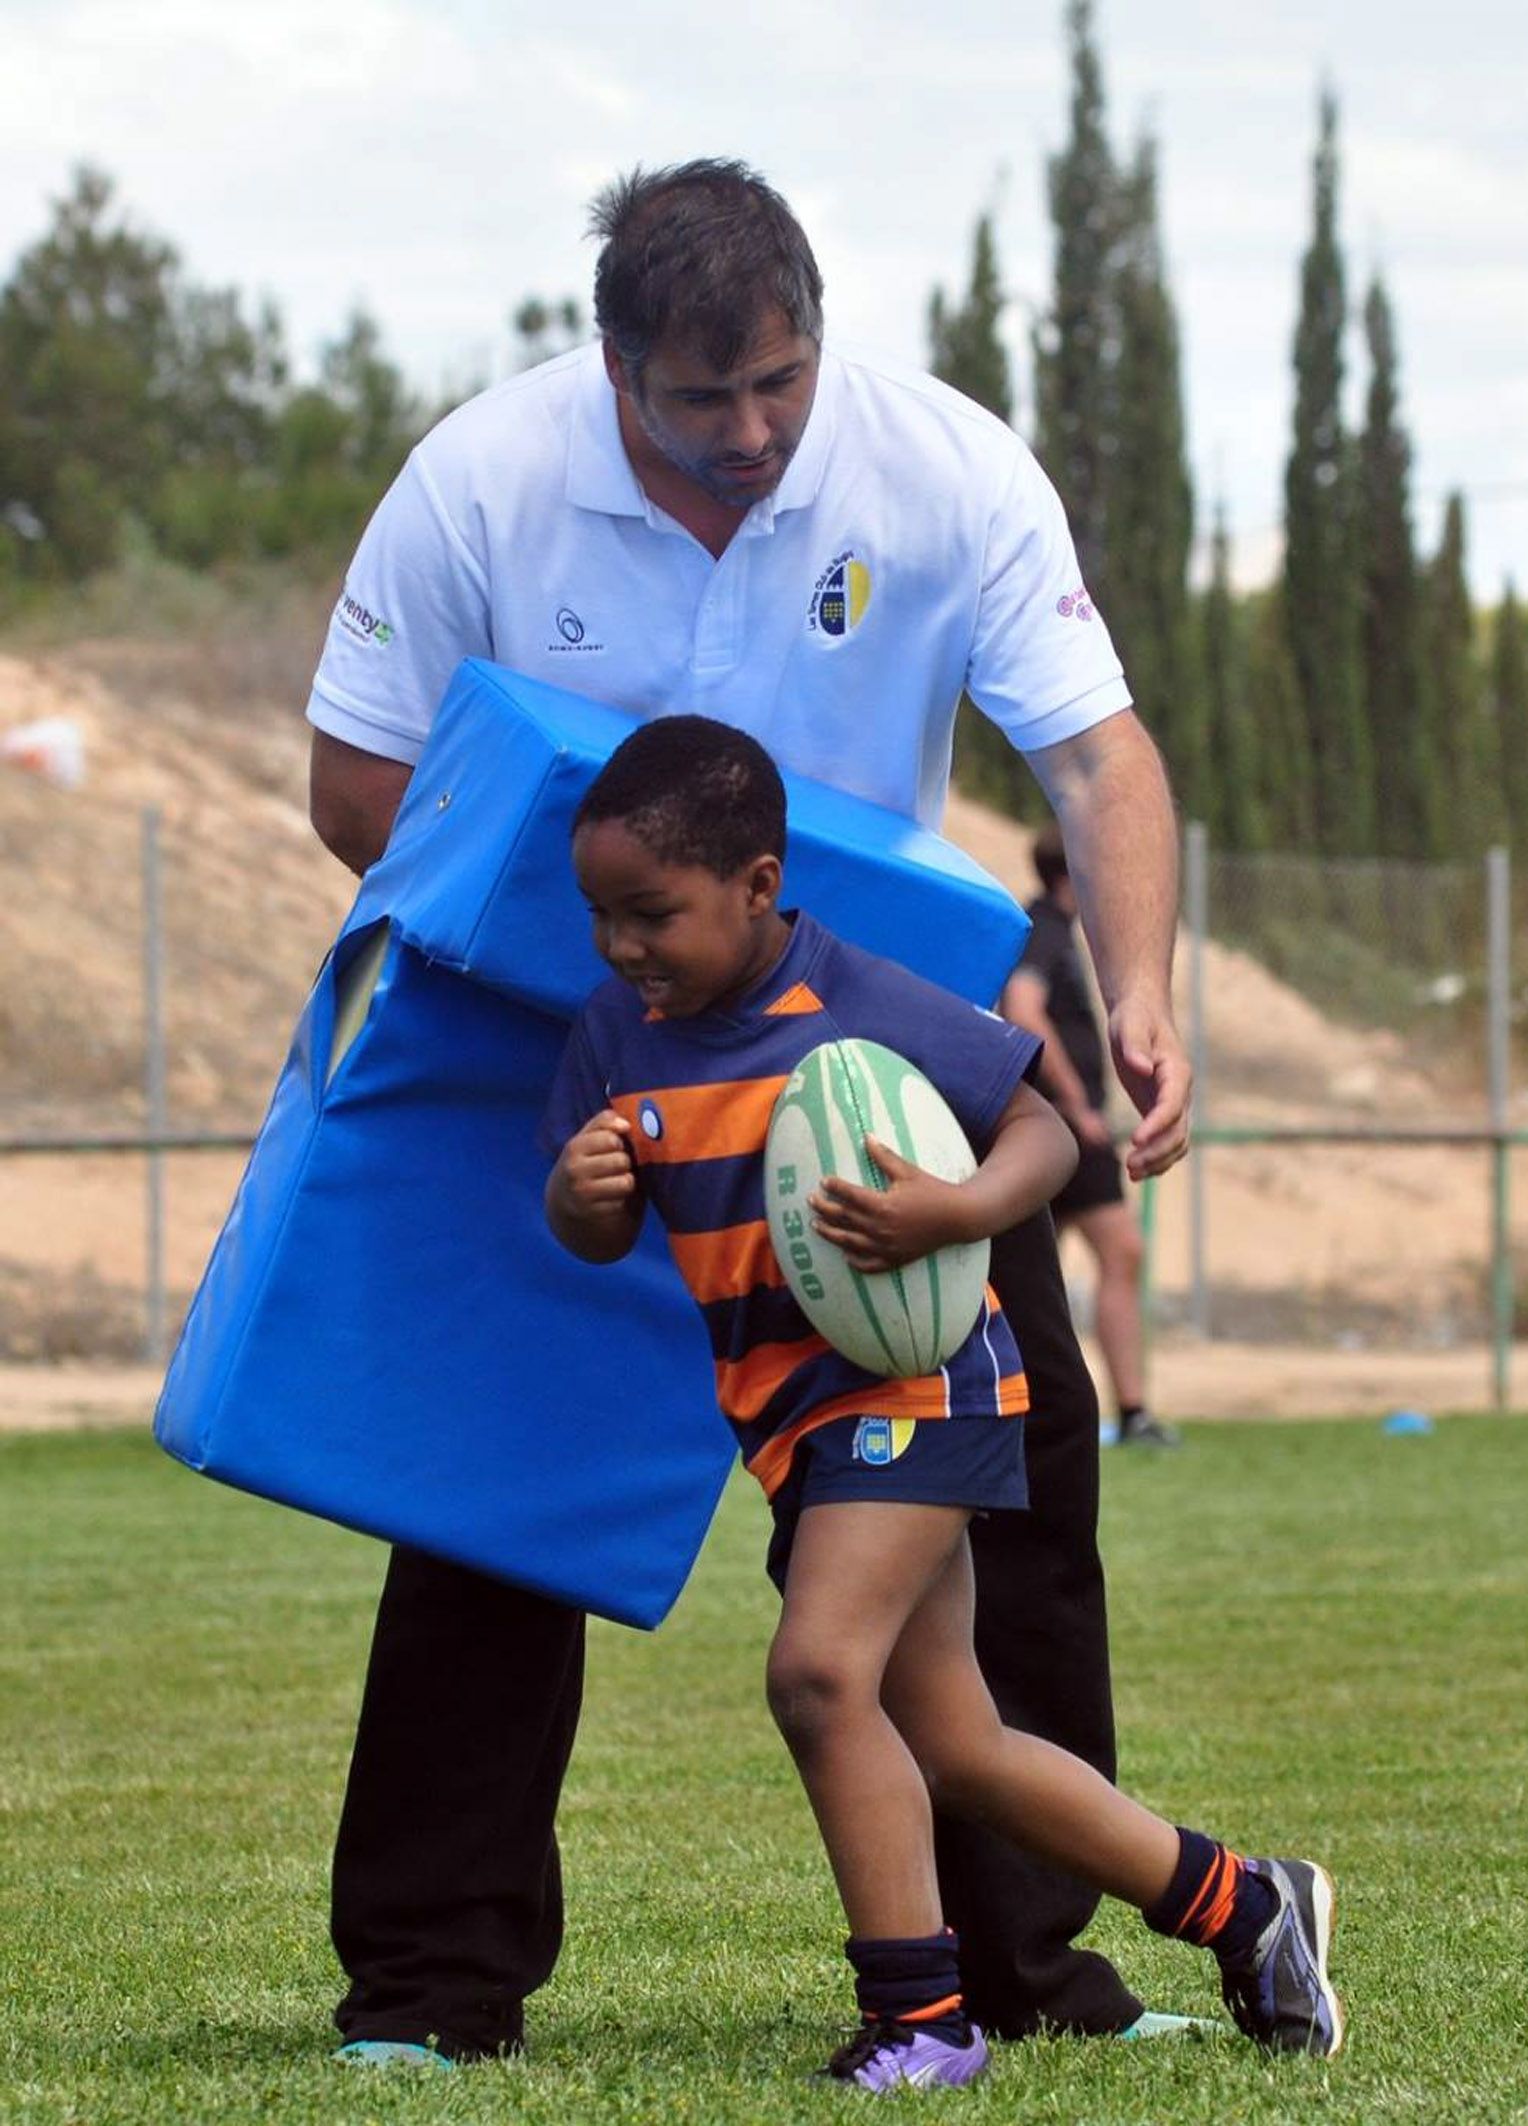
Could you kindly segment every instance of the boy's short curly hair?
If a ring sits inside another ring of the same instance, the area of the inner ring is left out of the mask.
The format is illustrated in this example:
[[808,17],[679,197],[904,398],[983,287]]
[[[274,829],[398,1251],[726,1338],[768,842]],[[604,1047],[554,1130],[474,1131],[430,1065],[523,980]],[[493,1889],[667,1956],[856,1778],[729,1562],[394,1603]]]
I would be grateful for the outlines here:
[[588,824],[616,819],[663,863],[704,866],[720,878],[727,878],[764,853],[784,858],[786,842],[786,799],[781,775],[766,749],[748,734],[715,719],[689,714],[658,718],[639,727],[618,746],[581,799],[573,821],[573,833]]

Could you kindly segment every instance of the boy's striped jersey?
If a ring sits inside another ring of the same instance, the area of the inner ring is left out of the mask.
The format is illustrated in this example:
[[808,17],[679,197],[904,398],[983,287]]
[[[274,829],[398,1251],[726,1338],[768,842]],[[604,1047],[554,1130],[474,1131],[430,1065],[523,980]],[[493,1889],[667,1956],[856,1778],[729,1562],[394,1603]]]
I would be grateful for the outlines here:
[[857,1035],[893,1048],[922,1070],[948,1101],[980,1158],[1016,1086],[1032,1073],[1042,1046],[1033,1035],[837,938],[805,914],[796,914],[787,948],[767,977],[724,1009],[670,1021],[647,1013],[632,986],[614,977],[594,992],[573,1024],[540,1133],[551,1156],[596,1113],[608,1106],[628,1118],[639,1187],[667,1229],[672,1254],[708,1326],[720,1407],[735,1428],[745,1463],[771,1495],[784,1478],[796,1439],[832,1418],[863,1414],[907,1419],[1016,1415],[1027,1409],[1027,1388],[1015,1340],[990,1287],[973,1333],[936,1375],[891,1381],[854,1366],[812,1328],[784,1283],[769,1240],[763,1200],[763,1150],[775,1099],[798,1061],[824,1040]]

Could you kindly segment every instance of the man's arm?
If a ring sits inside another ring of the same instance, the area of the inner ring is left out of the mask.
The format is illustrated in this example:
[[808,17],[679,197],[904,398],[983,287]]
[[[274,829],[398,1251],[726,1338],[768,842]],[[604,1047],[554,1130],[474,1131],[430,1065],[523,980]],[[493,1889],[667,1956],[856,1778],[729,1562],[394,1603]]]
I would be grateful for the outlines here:
[[1134,1180],[1165,1171],[1187,1152],[1191,1070],[1173,1020],[1170,984],[1178,895],[1177,827],[1168,779],[1156,748],[1134,714],[1126,710],[1063,742],[1027,756],[1061,825],[1071,877],[1108,1015],[1109,1039],[1118,1076],[1142,1118],[1128,1147],[1127,1168]]
[[359,876],[381,855],[412,772],[410,765],[356,748],[320,730],[314,730],[310,758],[310,821],[323,844]]

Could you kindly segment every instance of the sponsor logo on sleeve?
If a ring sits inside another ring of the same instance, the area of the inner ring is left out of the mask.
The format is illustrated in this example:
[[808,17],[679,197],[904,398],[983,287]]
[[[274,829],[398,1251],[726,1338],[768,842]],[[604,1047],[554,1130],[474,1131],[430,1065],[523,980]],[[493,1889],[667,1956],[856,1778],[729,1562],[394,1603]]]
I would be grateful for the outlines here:
[[820,639],[841,640],[858,627],[870,603],[873,585],[869,566],[849,548],[833,558],[816,581],[808,610],[807,631]]
[[336,617],[341,627],[356,640],[385,648],[394,638],[395,628],[379,615],[373,612],[350,593],[348,587],[342,592],[336,611]]
[[1081,622],[1089,622],[1094,616],[1094,608],[1086,588],[1080,585],[1075,589],[1062,595],[1057,602],[1057,613],[1064,618],[1073,618]]

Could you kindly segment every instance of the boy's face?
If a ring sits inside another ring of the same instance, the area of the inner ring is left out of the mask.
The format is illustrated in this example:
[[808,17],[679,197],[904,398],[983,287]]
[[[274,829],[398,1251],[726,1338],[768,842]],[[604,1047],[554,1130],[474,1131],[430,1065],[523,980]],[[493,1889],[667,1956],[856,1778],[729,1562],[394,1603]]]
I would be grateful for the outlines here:
[[649,1009],[667,1018],[691,1017],[747,987],[767,972],[784,944],[785,926],[776,909],[782,869],[776,856],[761,855],[724,880],[703,865],[667,863],[658,857],[619,820],[586,822],[573,839],[573,866],[593,919],[595,946],[612,970],[635,987]]

